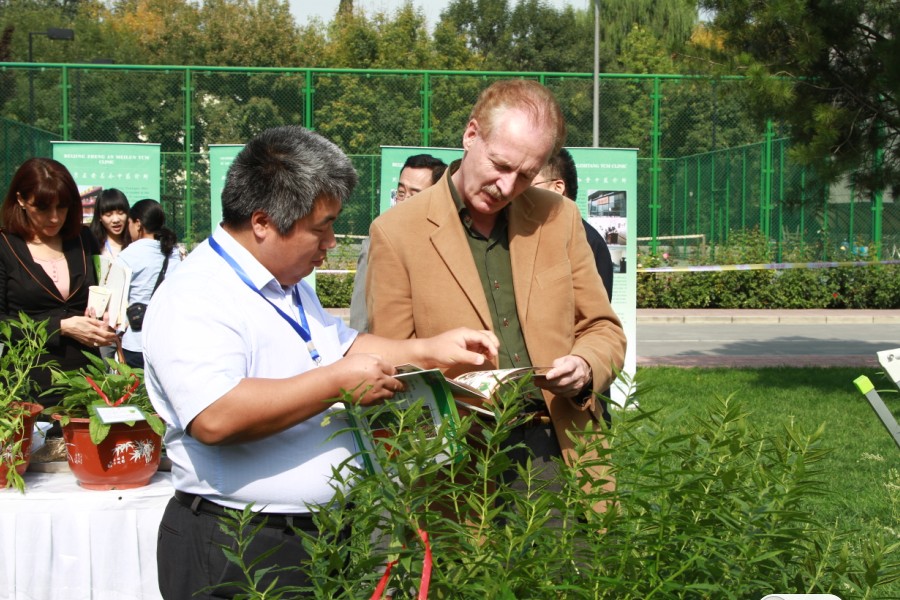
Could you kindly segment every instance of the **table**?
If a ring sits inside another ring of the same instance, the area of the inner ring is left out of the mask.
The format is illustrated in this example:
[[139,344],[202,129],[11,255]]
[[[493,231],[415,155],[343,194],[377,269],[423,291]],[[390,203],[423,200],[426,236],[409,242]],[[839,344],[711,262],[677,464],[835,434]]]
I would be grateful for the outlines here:
[[0,598],[15,600],[136,600],[159,599],[156,564],[157,531],[165,506],[173,494],[170,472],[158,472],[147,486],[128,490],[94,491],[79,488],[72,473],[38,473],[26,472],[26,494],[11,490],[0,491]]

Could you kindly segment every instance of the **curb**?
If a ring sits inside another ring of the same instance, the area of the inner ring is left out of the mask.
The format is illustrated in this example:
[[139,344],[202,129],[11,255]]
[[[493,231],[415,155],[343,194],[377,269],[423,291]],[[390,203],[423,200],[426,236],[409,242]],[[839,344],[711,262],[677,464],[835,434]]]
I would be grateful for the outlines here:
[[900,325],[900,310],[837,310],[815,309],[781,310],[748,309],[637,309],[637,323],[726,324],[730,323],[751,324],[884,324]]
[[879,368],[879,363],[877,357],[873,355],[783,355],[779,356],[711,355],[699,355],[691,356],[679,355],[669,356],[637,357],[636,366],[641,367],[715,368],[776,368],[780,367],[797,368],[823,368],[842,367]]
[[[756,309],[636,309],[636,322],[648,324],[727,324],[731,323],[750,324],[874,324],[900,325],[900,310],[812,309],[780,310]],[[330,314],[341,317],[347,322],[349,318],[349,308],[326,308]]]

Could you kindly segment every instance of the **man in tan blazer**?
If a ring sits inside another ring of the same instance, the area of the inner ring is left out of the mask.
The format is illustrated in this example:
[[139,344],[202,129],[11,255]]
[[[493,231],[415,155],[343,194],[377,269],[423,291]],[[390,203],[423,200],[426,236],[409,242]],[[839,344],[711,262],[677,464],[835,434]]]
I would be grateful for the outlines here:
[[[589,421],[600,419],[600,406],[590,395],[607,388],[624,361],[626,339],[598,274],[576,204],[551,191],[530,187],[536,175],[565,140],[565,125],[558,104],[547,88],[531,80],[499,81],[483,91],[472,112],[463,136],[464,157],[450,166],[440,182],[377,218],[370,229],[371,245],[366,285],[370,332],[393,338],[427,337],[460,326],[494,330],[501,342],[498,368],[551,366],[537,412],[547,411],[543,426],[529,427],[510,443],[523,442],[538,459],[535,464],[549,465],[561,451],[571,465],[573,445],[565,432],[583,430]],[[472,367],[448,368],[452,377]]]

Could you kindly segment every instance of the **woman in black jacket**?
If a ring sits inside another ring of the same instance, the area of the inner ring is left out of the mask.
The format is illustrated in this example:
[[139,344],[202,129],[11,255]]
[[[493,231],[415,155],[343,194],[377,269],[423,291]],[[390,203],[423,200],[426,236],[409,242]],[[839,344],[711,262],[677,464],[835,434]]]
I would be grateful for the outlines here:
[[[48,320],[49,336],[46,359],[54,360],[64,370],[79,368],[88,362],[82,351],[87,350],[98,355],[98,346],[116,343],[116,332],[100,319],[86,314],[89,286],[95,285],[96,280],[92,256],[100,253],[96,241],[89,229],[82,224],[82,205],[77,186],[68,170],[60,162],[45,158],[31,158],[21,165],[14,175],[0,211],[0,319],[8,320],[23,312],[35,320]],[[42,389],[50,386],[50,371],[39,366],[31,375]],[[46,406],[58,405],[59,397],[45,396],[38,400]]]

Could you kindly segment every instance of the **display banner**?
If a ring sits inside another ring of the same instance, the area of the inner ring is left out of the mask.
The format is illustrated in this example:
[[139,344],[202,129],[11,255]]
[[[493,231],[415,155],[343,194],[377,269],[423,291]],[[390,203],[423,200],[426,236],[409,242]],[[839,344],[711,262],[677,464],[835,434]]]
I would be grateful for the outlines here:
[[[628,341],[624,371],[629,380],[633,380],[636,370],[636,279],[637,243],[636,217],[637,183],[637,149],[582,148],[568,148],[575,162],[578,176],[578,191],[575,199],[584,219],[604,236],[612,258],[614,268],[612,305],[620,319]],[[620,378],[614,385],[611,391],[612,400],[620,405],[624,404],[628,390]]]
[[[612,306],[621,320],[628,342],[624,371],[628,380],[633,380],[636,370],[636,276],[634,267],[637,256],[636,208],[637,190],[637,149],[568,148],[576,164],[579,188],[575,200],[584,219],[602,234],[607,242],[614,265]],[[449,163],[463,156],[462,150],[447,148],[382,146],[382,159],[380,199],[380,213],[388,210],[393,204],[393,199],[402,166],[409,156],[422,153],[430,154]],[[624,404],[629,386],[620,380],[612,387],[611,394],[613,401],[620,405]]]
[[223,190],[228,169],[239,152],[243,149],[244,145],[240,144],[209,144],[210,199],[210,231],[214,231],[221,221],[222,213],[221,194]]
[[131,204],[146,198],[159,201],[161,197],[161,153],[159,144],[145,143],[127,143],[52,141],[52,157],[67,167],[77,184],[82,200],[85,224],[92,220],[96,198],[104,189],[115,188],[123,192]]
[[410,156],[418,154],[429,154],[449,164],[453,161],[461,158],[463,153],[461,149],[430,147],[415,147],[381,146],[381,180],[379,214],[383,213],[394,204],[393,198],[398,184],[399,175],[404,163]]

